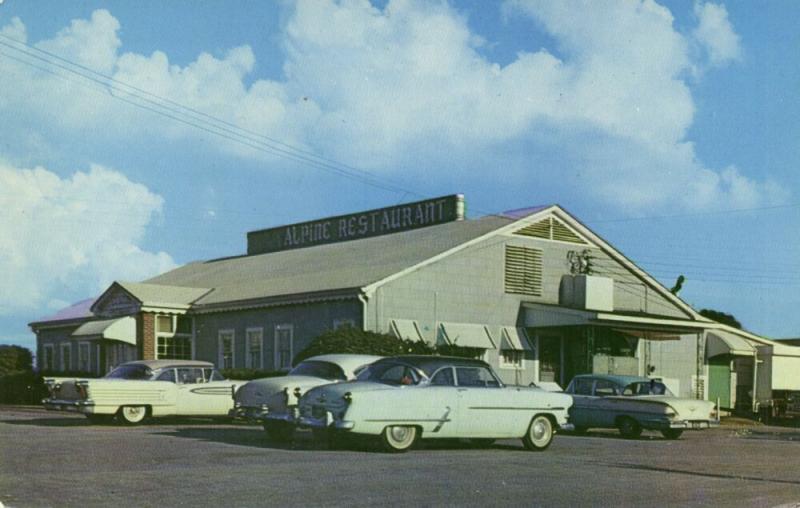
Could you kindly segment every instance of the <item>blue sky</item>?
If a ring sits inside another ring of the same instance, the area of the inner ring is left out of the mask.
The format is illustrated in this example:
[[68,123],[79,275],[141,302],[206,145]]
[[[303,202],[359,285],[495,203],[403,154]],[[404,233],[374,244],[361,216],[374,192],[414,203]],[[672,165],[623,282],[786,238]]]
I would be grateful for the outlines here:
[[162,2],[7,0],[0,2],[0,283],[0,343],[36,344],[26,323],[101,291],[113,280],[140,280],[189,261],[244,253],[246,231],[453,193],[465,194],[470,217],[552,202],[563,206],[669,287],[680,273],[687,277],[681,297],[694,306],[733,313],[749,330],[772,337],[800,336],[800,203],[796,165],[800,157],[800,38],[795,25],[800,5],[792,1],[713,3],[709,2],[451,1]]

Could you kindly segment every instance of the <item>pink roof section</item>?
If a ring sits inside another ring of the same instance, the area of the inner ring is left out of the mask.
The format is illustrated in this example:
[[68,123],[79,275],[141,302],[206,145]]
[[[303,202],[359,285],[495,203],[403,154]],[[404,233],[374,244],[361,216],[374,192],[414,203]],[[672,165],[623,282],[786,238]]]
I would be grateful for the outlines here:
[[64,321],[78,319],[93,317],[93,314],[90,309],[96,298],[90,298],[78,302],[68,307],[62,309],[52,315],[36,320],[38,322]]

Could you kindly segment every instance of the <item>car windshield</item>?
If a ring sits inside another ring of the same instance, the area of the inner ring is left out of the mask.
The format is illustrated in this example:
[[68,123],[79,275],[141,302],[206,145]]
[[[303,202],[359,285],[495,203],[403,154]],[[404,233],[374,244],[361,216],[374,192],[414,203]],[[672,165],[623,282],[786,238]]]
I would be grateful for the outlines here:
[[669,389],[660,381],[653,380],[647,381],[636,382],[629,384],[623,389],[622,394],[626,396],[657,395],[662,395],[673,396]]
[[152,371],[149,367],[139,364],[134,365],[123,365],[114,369],[104,377],[109,378],[137,380],[148,380],[152,375]]
[[369,381],[393,385],[414,385],[418,384],[424,379],[420,372],[408,365],[399,363],[389,362],[371,365],[359,374],[357,379],[360,381]]
[[299,364],[289,372],[289,375],[294,375],[311,376],[331,380],[346,380],[346,377],[343,371],[338,365],[324,361],[304,361]]

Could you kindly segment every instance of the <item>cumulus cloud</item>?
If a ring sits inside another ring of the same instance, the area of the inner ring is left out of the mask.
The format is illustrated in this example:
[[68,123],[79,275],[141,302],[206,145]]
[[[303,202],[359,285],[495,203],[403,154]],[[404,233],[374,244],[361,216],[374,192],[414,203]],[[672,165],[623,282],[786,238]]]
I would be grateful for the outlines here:
[[697,27],[693,32],[693,36],[705,49],[708,55],[709,63],[713,66],[719,67],[741,58],[740,40],[728,18],[728,14],[725,6],[709,3],[697,3],[694,8],[694,12],[699,22]]
[[[697,159],[691,140],[685,139],[696,113],[688,78],[700,64],[693,56],[693,44],[703,45],[709,65],[722,65],[738,58],[740,44],[723,5],[696,4],[697,27],[689,37],[676,30],[671,11],[652,0],[610,2],[529,0],[509,0],[503,4],[504,15],[529,18],[531,30],[544,30],[559,46],[519,53],[514,61],[502,66],[481,54],[482,39],[470,29],[469,20],[449,4],[409,0],[391,0],[382,10],[365,1],[300,0],[290,5],[281,36],[285,52],[284,77],[279,80],[250,80],[257,58],[249,46],[234,47],[218,57],[204,52],[186,66],[173,65],[161,50],[149,55],[120,53],[119,24],[108,11],[96,11],[89,20],[77,21],[38,46],[113,75],[118,80],[248,129],[344,162],[386,174],[436,161],[442,180],[455,172],[474,183],[484,177],[487,167],[447,165],[448,154],[483,154],[483,161],[514,151],[533,157],[543,143],[566,155],[552,167],[525,167],[530,182],[566,171],[579,162],[583,176],[571,190],[623,207],[643,209],[673,205],[676,199],[693,209],[733,202],[760,202],[782,199],[772,183],[750,179],[744,169],[709,168]],[[55,122],[85,127],[143,135],[208,136],[202,131],[171,121],[156,122],[111,97],[77,89],[76,85],[0,60],[0,64],[30,84],[22,94],[7,90],[10,81],[0,77],[0,91],[45,116],[57,103],[62,113]],[[256,153],[222,141],[218,145],[246,157]],[[16,19],[5,30],[24,35],[24,26]]]
[[75,172],[70,178],[62,178],[42,167],[30,169],[18,168],[0,161],[0,270],[3,274],[3,282],[0,286],[0,316],[63,303],[53,296],[67,289],[96,295],[113,280],[139,280],[175,267],[175,263],[167,253],[145,251],[140,246],[146,227],[161,210],[163,199],[142,185],[133,182],[117,171],[93,165],[88,172]]

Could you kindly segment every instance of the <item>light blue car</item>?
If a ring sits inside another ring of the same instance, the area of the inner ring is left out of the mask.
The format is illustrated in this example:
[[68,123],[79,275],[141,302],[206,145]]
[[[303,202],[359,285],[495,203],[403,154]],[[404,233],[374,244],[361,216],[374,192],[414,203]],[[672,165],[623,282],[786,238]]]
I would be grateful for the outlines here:
[[676,397],[657,379],[635,376],[588,374],[575,376],[565,392],[573,396],[573,404],[570,410],[570,421],[575,427],[576,432],[583,432],[591,428],[616,428],[624,438],[638,438],[644,430],[658,430],[666,439],[678,439],[685,430],[699,430],[719,425],[719,415],[714,403],[702,400]]

